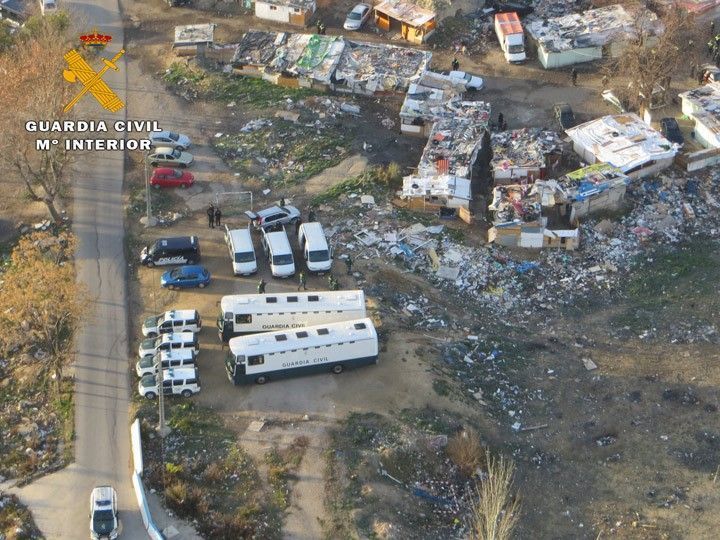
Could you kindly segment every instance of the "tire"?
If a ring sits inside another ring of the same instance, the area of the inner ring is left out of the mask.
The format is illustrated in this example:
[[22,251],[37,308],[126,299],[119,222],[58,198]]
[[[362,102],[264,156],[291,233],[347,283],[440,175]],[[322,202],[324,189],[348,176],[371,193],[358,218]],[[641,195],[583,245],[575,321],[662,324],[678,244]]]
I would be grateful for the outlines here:
[[158,162],[156,161],[154,161],[150,163],[152,167],[156,167],[158,166]]
[[147,262],[146,265],[149,268],[153,268],[155,265],[153,261],[151,260]]
[[184,183],[180,185],[180,188],[182,189],[186,189],[191,185],[187,184]]
[[188,389],[181,391],[181,395],[186,398],[187,398],[191,397],[193,393]]
[[147,338],[155,338],[159,335],[158,334],[154,332],[151,332],[147,334]]
[[183,168],[187,168],[188,165],[183,163],[179,163],[178,165],[179,167],[185,169]]
[[335,364],[332,368],[332,372],[335,374],[339,374],[343,372],[344,368],[345,367],[341,364]]
[[255,381],[258,385],[262,385],[266,383],[267,382],[267,378],[264,376],[260,376],[256,378]]
[[206,287],[206,284],[204,283],[199,283],[198,286],[198,288],[202,289]]
[[161,186],[158,184],[153,184],[152,187],[159,190]]
[[149,392],[145,394],[145,397],[149,400],[153,400],[157,397],[156,393],[152,392]]

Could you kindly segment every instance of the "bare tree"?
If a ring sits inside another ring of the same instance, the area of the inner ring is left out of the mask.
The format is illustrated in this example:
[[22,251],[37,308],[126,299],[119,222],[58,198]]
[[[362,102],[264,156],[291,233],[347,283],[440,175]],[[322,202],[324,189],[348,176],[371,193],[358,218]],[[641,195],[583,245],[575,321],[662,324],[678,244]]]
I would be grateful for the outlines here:
[[[67,15],[62,13],[49,17],[32,18],[14,40],[13,45],[0,53],[0,92],[4,105],[0,110],[0,161],[7,171],[17,174],[24,184],[28,195],[32,200],[44,202],[54,222],[60,222],[60,216],[57,203],[66,191],[66,170],[71,157],[65,149],[64,142],[71,135],[64,133],[53,133],[46,137],[41,133],[28,132],[25,125],[28,120],[65,120],[73,118],[72,114],[63,114],[63,107],[70,99],[73,87],[65,82],[62,76],[64,64],[63,56],[72,46],[69,39]],[[36,138],[50,138],[59,141],[45,150],[36,149]]]
[[[688,61],[689,46],[693,35],[697,35],[695,21],[692,15],[679,8],[671,8],[656,21],[653,13],[639,7],[636,12],[633,34],[623,51],[618,57],[609,61],[604,72],[613,79],[619,92],[632,108],[642,111],[650,107],[653,92],[657,85],[668,89],[672,78]],[[623,85],[629,89],[624,91]]]
[[9,354],[19,349],[38,348],[47,355],[42,359],[45,371],[52,373],[56,387],[59,392],[64,367],[69,362],[73,332],[80,320],[85,307],[84,292],[76,282],[74,267],[71,260],[75,245],[74,238],[70,233],[62,232],[57,236],[47,232],[39,232],[21,237],[11,256],[11,262],[0,283],[0,326],[4,329],[0,336],[0,354]]

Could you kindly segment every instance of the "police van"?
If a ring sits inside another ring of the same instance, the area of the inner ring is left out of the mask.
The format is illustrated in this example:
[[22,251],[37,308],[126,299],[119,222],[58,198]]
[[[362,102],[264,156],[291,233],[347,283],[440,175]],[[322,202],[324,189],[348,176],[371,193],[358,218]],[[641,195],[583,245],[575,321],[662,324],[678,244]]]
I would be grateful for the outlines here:
[[377,363],[378,355],[378,341],[377,334],[372,322],[369,318],[348,321],[232,338],[229,342],[229,350],[225,364],[228,379],[236,385],[254,382],[261,385],[270,380],[297,375],[323,372],[339,374],[346,368],[363,366]]
[[161,238],[157,240],[152,244],[143,248],[140,257],[141,263],[149,267],[167,265],[196,264],[200,262],[201,255],[200,250],[199,241],[196,236],[188,236],[184,237],[179,237]]
[[221,298],[218,320],[218,331],[220,339],[225,342],[234,336],[278,330],[288,328],[297,328],[324,323],[336,322],[366,317],[365,297],[363,290],[346,290],[342,291],[332,291],[262,294],[229,295]]
[[181,349],[190,349],[199,352],[199,343],[196,334],[191,332],[174,333],[164,334],[156,338],[149,338],[142,341],[138,349],[139,357],[143,358],[147,356],[153,356],[158,352]]
[[311,222],[301,224],[298,230],[298,243],[302,251],[306,266],[309,272],[314,272],[322,274],[330,270],[332,263],[332,251],[327,242],[322,226],[319,222]]
[[170,310],[156,316],[146,318],[142,326],[142,332],[144,336],[151,338],[161,334],[176,332],[193,332],[198,333],[201,329],[202,323],[199,313],[195,310]]
[[[164,395],[181,395],[184,397],[189,397],[200,392],[200,381],[197,367],[186,367],[177,369],[171,368],[163,370],[163,377],[162,386]],[[138,391],[140,395],[152,400],[158,396],[158,376],[155,374],[147,374],[142,377],[138,384]]]
[[179,349],[175,350],[164,351],[157,353],[153,356],[145,356],[136,363],[136,372],[139,377],[149,374],[154,374],[161,365],[163,369],[172,368],[186,367],[195,365],[196,354],[194,350],[190,349]]
[[256,272],[258,268],[251,234],[249,226],[245,229],[235,229],[231,230],[226,226],[225,240],[228,247],[233,269],[233,275],[250,275]]
[[286,233],[284,228],[271,232],[263,228],[262,231],[262,246],[270,264],[271,272],[274,277],[286,278],[295,274],[295,265],[292,250]]

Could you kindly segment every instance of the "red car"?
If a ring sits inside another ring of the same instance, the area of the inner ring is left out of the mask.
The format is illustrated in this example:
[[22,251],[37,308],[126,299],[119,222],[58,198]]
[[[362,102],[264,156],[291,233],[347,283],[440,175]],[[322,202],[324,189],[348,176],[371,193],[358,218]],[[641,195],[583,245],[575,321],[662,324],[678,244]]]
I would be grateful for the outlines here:
[[149,183],[156,188],[165,187],[177,187],[186,188],[190,186],[194,183],[194,176],[189,172],[179,170],[171,168],[158,168],[153,170],[153,173]]

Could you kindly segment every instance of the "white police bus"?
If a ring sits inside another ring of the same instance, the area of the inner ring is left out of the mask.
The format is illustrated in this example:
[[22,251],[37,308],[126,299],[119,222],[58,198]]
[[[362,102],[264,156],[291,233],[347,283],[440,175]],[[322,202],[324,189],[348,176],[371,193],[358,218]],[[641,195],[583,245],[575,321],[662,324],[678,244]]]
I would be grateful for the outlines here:
[[365,299],[363,290],[340,291],[302,292],[292,293],[232,295],[222,297],[220,304],[220,311],[218,319],[218,331],[220,339],[224,342],[235,336],[278,330],[288,328],[300,328],[312,325],[362,318],[366,317]]
[[236,385],[255,382],[262,385],[269,380],[298,375],[322,372],[340,373],[347,367],[357,367],[377,363],[378,353],[378,339],[374,325],[369,318],[353,320],[301,328],[232,338],[229,342],[230,350],[226,359],[226,370],[229,380]]

